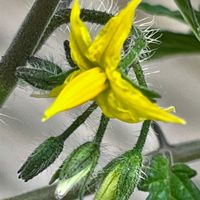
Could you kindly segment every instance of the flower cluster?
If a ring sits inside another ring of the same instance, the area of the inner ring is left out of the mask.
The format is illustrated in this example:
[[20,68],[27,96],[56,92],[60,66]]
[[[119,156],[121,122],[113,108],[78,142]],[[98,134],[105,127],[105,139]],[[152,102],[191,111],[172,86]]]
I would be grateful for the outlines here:
[[111,18],[93,41],[85,25],[80,18],[80,9],[78,0],[75,0],[71,13],[70,22],[71,27],[70,32],[70,46],[72,58],[73,60],[79,68],[79,70],[74,72],[65,80],[64,84],[55,88],[51,91],[50,96],[58,96],[54,102],[46,111],[42,120],[45,121],[54,115],[60,112],[71,109],[84,103],[91,100],[95,100],[106,116],[110,118],[115,118],[130,123],[135,123],[146,120],[158,120],[168,122],[184,124],[184,120],[171,114],[167,110],[162,109],[152,102],[136,87],[128,81],[124,79],[118,68],[121,56],[121,50],[125,41],[127,38],[131,29],[136,9],[141,0],[131,0],[128,4],[119,14]]

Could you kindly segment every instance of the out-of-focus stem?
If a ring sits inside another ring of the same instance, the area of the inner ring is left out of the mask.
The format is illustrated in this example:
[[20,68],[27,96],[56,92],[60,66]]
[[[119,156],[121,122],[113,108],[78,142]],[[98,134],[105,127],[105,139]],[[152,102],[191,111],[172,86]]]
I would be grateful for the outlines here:
[[36,0],[21,26],[19,30],[11,43],[5,54],[2,58],[0,62],[0,107],[2,105],[15,86],[17,81],[15,75],[16,67],[25,65],[28,58],[32,55],[36,48],[42,36],[52,17],[56,9],[59,4],[60,0],[51,0],[51,3],[49,3],[49,0]]

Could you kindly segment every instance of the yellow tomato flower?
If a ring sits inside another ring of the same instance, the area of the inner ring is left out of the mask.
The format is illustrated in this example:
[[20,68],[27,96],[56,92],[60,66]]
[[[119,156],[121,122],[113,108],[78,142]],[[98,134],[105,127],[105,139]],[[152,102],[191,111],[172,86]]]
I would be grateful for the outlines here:
[[79,68],[79,71],[74,72],[71,76],[67,78],[64,84],[54,89],[50,94],[51,97],[57,97],[52,105],[46,111],[42,120],[45,121],[54,115],[62,111],[68,110],[80,105],[90,100],[95,100],[107,117],[116,118],[129,123],[134,123],[146,120],[159,120],[167,122],[185,124],[184,120],[181,119],[158,107],[157,105],[153,103],[128,81],[124,79],[118,69],[118,65],[120,61],[120,56],[122,47],[130,32],[134,17],[135,11],[141,0],[131,0],[125,8],[117,15],[111,18],[92,42],[92,40],[87,28],[80,18],[80,9],[78,0],[75,0],[71,13],[70,20],[71,27],[70,36],[70,45],[72,58]]

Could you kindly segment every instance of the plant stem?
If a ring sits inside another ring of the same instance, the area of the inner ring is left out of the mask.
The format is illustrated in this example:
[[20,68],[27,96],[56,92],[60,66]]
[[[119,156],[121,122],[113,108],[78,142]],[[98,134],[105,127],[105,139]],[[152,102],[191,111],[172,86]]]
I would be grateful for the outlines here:
[[28,58],[32,55],[36,48],[42,36],[52,17],[60,1],[61,0],[51,0],[51,3],[49,3],[49,0],[36,0],[30,11],[26,17],[18,32],[14,38],[10,46],[1,60],[0,65],[0,105],[1,107],[8,96],[14,88],[17,82],[15,75],[16,67],[25,65]]
[[[143,148],[147,138],[149,130],[151,123],[151,121],[147,120],[145,122],[144,120],[142,127],[139,137],[135,146],[134,149],[136,149],[141,152],[142,152]],[[145,77],[143,71],[139,62],[135,62],[137,63],[134,63],[133,67],[137,80],[139,84],[140,85],[147,88],[147,84],[145,80]]]
[[[64,24],[68,24],[70,21],[70,17],[71,9],[63,9],[56,12],[46,30],[45,31],[43,36],[38,47],[37,48],[38,51],[52,33],[60,26]],[[114,15],[110,14],[100,11],[91,10],[87,9],[81,9],[81,14],[80,16],[82,20],[87,22],[100,24],[103,25]]]
[[146,120],[146,122],[145,120],[142,126],[142,129],[141,129],[139,137],[136,144],[134,148],[135,149],[141,153],[142,153],[143,148],[146,141],[146,140],[149,130],[151,123],[151,121],[150,120]]
[[108,123],[110,119],[103,114],[102,114],[99,127],[97,131],[96,135],[94,139],[95,143],[97,143],[99,146],[101,142],[107,127]]
[[[173,157],[173,159],[177,162],[188,162],[192,160],[199,159],[200,157],[200,141],[187,142],[185,143],[174,145],[169,144],[166,139],[164,135],[164,133],[158,123],[153,121],[151,124],[152,127],[156,134],[157,138],[159,142],[159,150],[160,152],[167,151],[171,153]],[[151,154],[155,154],[159,152],[157,151],[153,152],[149,153]]]
[[135,62],[133,66],[133,69],[135,73],[137,80],[140,86],[146,87],[147,88],[148,87],[146,81],[145,82],[145,77],[143,71],[139,62]]
[[153,121],[151,124],[152,129],[153,129],[158,140],[160,149],[164,149],[170,146],[165,137],[163,132],[161,128],[157,122]]
[[96,103],[94,103],[90,105],[87,110],[84,111],[81,115],[77,117],[75,121],[70,125],[71,126],[66,129],[68,130],[66,130],[59,136],[58,136],[61,140],[65,141],[80,125],[85,122],[85,121],[89,116],[98,106]]

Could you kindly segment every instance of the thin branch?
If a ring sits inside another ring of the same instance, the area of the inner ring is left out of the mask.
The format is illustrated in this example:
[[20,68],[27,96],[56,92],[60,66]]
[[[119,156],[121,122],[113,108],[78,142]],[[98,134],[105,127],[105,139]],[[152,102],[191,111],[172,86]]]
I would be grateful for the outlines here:
[[200,141],[194,141],[182,143],[175,145],[173,145],[169,144],[165,137],[165,135],[162,129],[158,123],[154,121],[153,122],[151,125],[152,128],[156,134],[159,143],[159,147],[156,151],[149,153],[149,155],[153,155],[159,152],[168,151],[172,156],[174,161],[177,162],[189,162],[195,160],[200,159]]
[[154,155],[158,153],[158,152],[162,152],[167,151],[172,155],[174,162],[188,162],[200,159],[200,140],[196,141],[193,141],[179,144],[175,145],[170,145],[169,143],[166,147],[166,145],[158,150],[151,152],[147,155]]
[[49,3],[49,0],[36,0],[30,11],[26,17],[24,21],[16,35],[13,40],[10,46],[3,57],[0,63],[0,107],[2,105],[10,93],[14,88],[16,84],[17,80],[15,76],[16,67],[25,65],[28,58],[32,55],[36,48],[42,36],[52,17],[56,9],[59,4],[60,0],[51,0],[51,3]]
[[156,136],[159,143],[159,147],[160,149],[164,148],[162,149],[166,148],[165,149],[169,147],[170,146],[166,139],[163,131],[157,122],[153,121],[151,125],[151,126],[154,131]]

